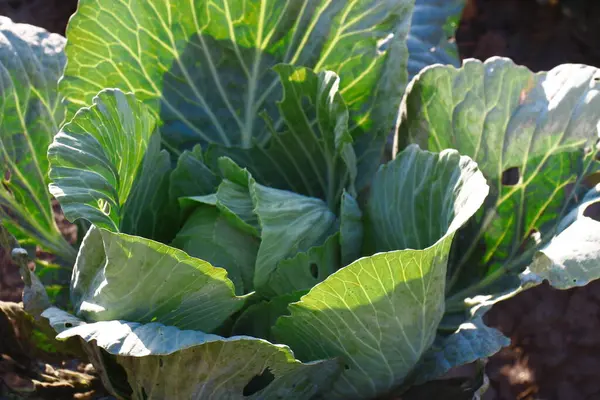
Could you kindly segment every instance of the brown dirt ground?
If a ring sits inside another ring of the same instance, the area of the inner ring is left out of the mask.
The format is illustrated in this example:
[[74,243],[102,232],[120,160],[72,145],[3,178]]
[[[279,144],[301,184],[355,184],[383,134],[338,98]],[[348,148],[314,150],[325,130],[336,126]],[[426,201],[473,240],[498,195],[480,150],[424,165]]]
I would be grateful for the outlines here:
[[[487,323],[503,331],[512,341],[512,345],[490,359],[487,370],[493,387],[485,397],[490,400],[600,400],[600,281],[586,287],[563,291],[553,289],[545,285],[528,291],[496,306],[488,314]],[[472,57],[482,59],[495,55],[506,56],[534,70],[547,70],[559,64],[569,62],[600,66],[600,0],[469,0],[456,39],[463,58]],[[18,22],[31,23],[62,34],[69,17],[76,7],[76,0],[0,0],[0,15],[6,15]],[[17,271],[4,254],[0,252],[0,300],[19,300],[21,284]],[[0,362],[0,368],[15,368],[10,362]]]

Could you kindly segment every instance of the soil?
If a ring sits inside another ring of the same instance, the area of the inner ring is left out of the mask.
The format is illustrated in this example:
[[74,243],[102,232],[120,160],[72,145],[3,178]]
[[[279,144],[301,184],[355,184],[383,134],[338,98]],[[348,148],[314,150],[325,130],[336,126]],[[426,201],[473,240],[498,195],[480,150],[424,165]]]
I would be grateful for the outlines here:
[[[525,292],[494,307],[487,315],[487,323],[499,329],[512,339],[512,345],[490,359],[487,370],[492,386],[484,398],[491,400],[600,400],[600,282],[595,282],[583,288],[561,291],[543,285]],[[462,58],[485,59],[494,55],[510,57],[517,63],[536,71],[547,70],[562,63],[583,63],[600,67],[600,0],[468,0],[456,38]],[[8,16],[17,22],[31,23],[63,35],[68,19],[76,7],[77,0],[0,0],[0,15]],[[0,300],[19,301],[22,284],[17,270],[0,250]],[[40,363],[32,373],[39,377],[49,371],[62,382],[74,386],[64,375],[70,364],[53,365]],[[0,389],[7,384],[6,377],[24,376],[10,372],[23,367],[2,355],[0,359]],[[72,398],[95,398],[103,393],[93,388],[85,394],[72,390]],[[71,362],[71,369],[82,374],[92,373],[87,366]]]
[[42,27],[51,32],[64,34],[69,17],[76,11],[78,0],[0,0],[0,15],[9,17],[15,22],[31,24]]
[[462,58],[476,58],[484,60],[493,56],[504,56],[513,59],[517,64],[526,66],[534,71],[549,70],[562,63],[581,63],[600,67],[600,47],[598,43],[600,36],[600,1],[594,0],[468,0],[456,37],[460,52]]
[[529,290],[514,298],[496,305],[487,315],[487,324],[498,328],[512,340],[512,345],[490,359],[487,369],[493,388],[488,395],[488,399],[551,400],[600,400],[600,282],[596,281],[584,287],[565,291],[556,290],[546,285]]

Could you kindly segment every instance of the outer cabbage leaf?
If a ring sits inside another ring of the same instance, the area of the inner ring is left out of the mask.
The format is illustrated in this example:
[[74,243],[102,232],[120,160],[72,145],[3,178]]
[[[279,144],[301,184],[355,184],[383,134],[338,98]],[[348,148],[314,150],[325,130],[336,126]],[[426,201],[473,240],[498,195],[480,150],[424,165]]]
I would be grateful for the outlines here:
[[226,319],[244,306],[245,298],[235,296],[233,283],[228,279],[226,270],[212,266],[207,262],[191,257],[182,251],[151,240],[92,227],[83,240],[74,270],[71,288],[71,299],[76,313],[90,321],[103,321],[121,319],[143,323],[158,322],[178,327],[201,330],[209,332],[221,325]]
[[407,80],[406,66],[408,57],[406,42],[414,0],[359,0],[350,2],[343,0],[263,0],[251,2],[240,0],[150,0],[82,0],[67,29],[68,42],[66,53],[69,61],[59,89],[66,96],[70,116],[80,107],[89,104],[97,91],[106,87],[116,87],[134,94],[148,105],[161,122],[161,132],[168,146],[175,151],[199,143],[217,143],[229,147],[251,148],[255,142],[263,145],[270,137],[268,123],[258,114],[264,112],[276,121],[278,112],[275,102],[279,99],[282,88],[272,67],[281,63],[306,66],[318,72],[329,70],[341,76],[341,92],[349,107],[351,136],[362,138],[356,145],[359,167],[359,185],[366,185],[379,164],[385,139],[396,121],[398,108]]
[[538,284],[545,280],[558,289],[569,289],[573,287],[586,285],[593,280],[600,278],[600,226],[598,208],[600,201],[600,184],[585,196],[582,203],[563,218],[557,228],[557,232],[550,242],[537,253],[532,263],[521,276],[524,285]]
[[[453,147],[476,161],[491,187],[491,195],[475,223],[463,232],[455,250],[456,258],[451,268],[452,299],[459,301],[481,289],[486,284],[499,283],[494,275],[506,275],[504,270],[522,270],[531,260],[536,247],[528,246],[530,235],[539,233],[542,244],[549,241],[559,221],[571,205],[585,175],[598,168],[591,147],[598,137],[597,127],[600,121],[600,70],[580,65],[562,65],[547,73],[534,73],[503,58],[492,58],[484,63],[468,59],[460,70],[450,66],[435,66],[424,70],[412,82],[405,97],[397,141],[401,145],[415,143],[434,151]],[[518,280],[514,279],[501,285],[518,285]],[[500,286],[489,291],[503,291],[506,287]]]
[[[197,331],[183,330],[157,323],[142,324],[122,321],[105,321],[88,324],[56,308],[49,308],[43,314],[59,332],[58,339],[77,337],[92,345],[96,345],[115,357],[118,363],[124,368],[135,399],[195,398],[202,399],[279,399],[284,398],[309,399],[328,388],[331,382],[339,373],[340,366],[336,360],[331,360],[303,363],[296,360],[288,347],[272,344],[264,340],[245,336],[222,337]],[[253,378],[267,373],[272,374],[273,380],[254,394],[245,395]]]
[[[156,120],[144,105],[129,94],[125,94],[116,89],[107,89],[99,93],[91,107],[81,109],[72,120],[61,129],[48,149],[48,157],[50,161],[50,191],[60,203],[67,218],[73,221],[82,217],[99,227],[116,232],[123,231],[133,234],[141,234],[155,231],[165,207],[169,202],[169,183],[170,165],[168,153],[160,151],[158,137],[154,135]],[[138,227],[143,223],[145,227]]]
[[341,269],[313,288],[298,302],[290,305],[291,317],[280,317],[274,329],[276,337],[281,341],[289,344],[303,361],[338,356],[344,360],[345,368],[339,380],[334,384],[333,393],[329,398],[354,399],[372,398],[400,385],[432,343],[444,311],[444,297],[447,260],[454,232],[473,215],[482,204],[488,190],[485,180],[475,163],[451,149],[435,155],[412,146],[379,170],[373,183],[368,204],[372,231],[398,238],[414,235],[414,221],[432,221],[421,235],[420,248],[384,252],[360,259]]
[[453,37],[458,26],[463,8],[466,0],[415,0],[410,29],[407,40],[409,55],[408,65],[409,79],[413,78],[425,67],[435,64],[450,64],[456,66],[460,65],[457,46]]
[[65,59],[63,51],[65,39],[59,35],[50,33],[40,28],[24,24],[15,24],[8,18],[0,17],[0,177],[0,221],[20,242],[22,246],[38,244],[69,262],[73,262],[76,252],[63,238],[55,223],[51,201],[47,188],[48,161],[46,155],[46,150],[64,116],[64,108],[57,93],[57,80],[63,70]]
[[342,77],[343,95],[350,104],[355,128],[371,131],[388,130],[393,123],[401,95],[399,84],[407,80],[403,66],[407,58],[405,42],[413,2],[405,0],[309,1],[263,0],[251,3],[239,0],[215,1],[158,0],[144,1],[82,0],[68,27],[69,42],[66,51],[69,62],[60,86],[69,104],[71,115],[80,107],[89,104],[97,91],[106,87],[116,87],[132,92],[147,104],[163,123],[163,131],[169,143],[176,147],[200,140],[227,145],[251,146],[253,139],[263,140],[269,135],[258,113],[264,109],[271,114],[281,89],[271,68],[280,63],[302,65],[319,71],[332,70]]

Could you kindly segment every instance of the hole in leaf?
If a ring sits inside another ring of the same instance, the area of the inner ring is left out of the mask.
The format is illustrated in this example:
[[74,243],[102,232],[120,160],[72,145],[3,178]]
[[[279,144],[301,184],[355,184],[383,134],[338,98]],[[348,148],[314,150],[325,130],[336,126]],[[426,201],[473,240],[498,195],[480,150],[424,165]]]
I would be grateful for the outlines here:
[[347,364],[344,364],[344,368],[345,370],[349,370],[350,368],[351,367]]
[[318,278],[318,265],[315,263],[311,263],[310,266],[310,272],[312,276],[316,279]]
[[121,398],[131,398],[133,391],[127,378],[127,374],[122,365],[117,362],[116,356],[110,355],[104,349],[99,349],[100,361],[104,368],[106,368],[107,375],[114,390]]
[[262,390],[268,386],[275,378],[269,368],[267,368],[260,374],[253,377],[243,389],[243,396],[248,397]]
[[502,185],[507,186],[513,186],[518,184],[520,180],[520,174],[519,167],[512,167],[505,170],[502,175]]
[[598,184],[600,183],[600,172],[596,172],[586,176],[584,179],[584,183],[587,188],[590,189],[594,187]]
[[65,327],[68,328],[69,328],[73,327],[72,323],[68,322],[66,324],[65,322]]
[[592,219],[596,221],[600,222],[600,201],[598,201],[587,206],[583,213],[583,215]]

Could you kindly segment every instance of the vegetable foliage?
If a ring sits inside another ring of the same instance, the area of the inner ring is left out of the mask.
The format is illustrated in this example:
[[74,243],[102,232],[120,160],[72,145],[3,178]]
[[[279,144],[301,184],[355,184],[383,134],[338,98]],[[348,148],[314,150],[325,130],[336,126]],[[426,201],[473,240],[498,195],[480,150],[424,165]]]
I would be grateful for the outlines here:
[[[562,290],[598,278],[599,225],[588,212],[598,200],[598,189],[586,187],[584,178],[598,171],[595,145],[600,124],[600,71],[592,67],[568,64],[538,75],[503,58],[459,63],[449,38],[462,8],[461,1],[284,1],[82,0],[67,30],[68,42],[37,29],[0,20],[9,40],[1,46],[4,117],[0,123],[5,178],[2,222],[14,232],[62,256],[70,251],[53,223],[47,184],[70,222],[85,220],[91,225],[80,245],[70,285],[71,312],[48,306],[42,314],[59,334],[58,339],[77,338],[100,373],[106,387],[119,399],[222,398],[366,399],[398,393],[442,377],[449,369],[493,355],[509,340],[483,323],[482,316],[493,303],[546,279]],[[381,166],[386,140],[395,131],[394,158]],[[473,386],[463,398],[478,396],[481,390]],[[66,54],[67,63],[60,84],[56,84]],[[30,63],[11,63],[15,55]]]

